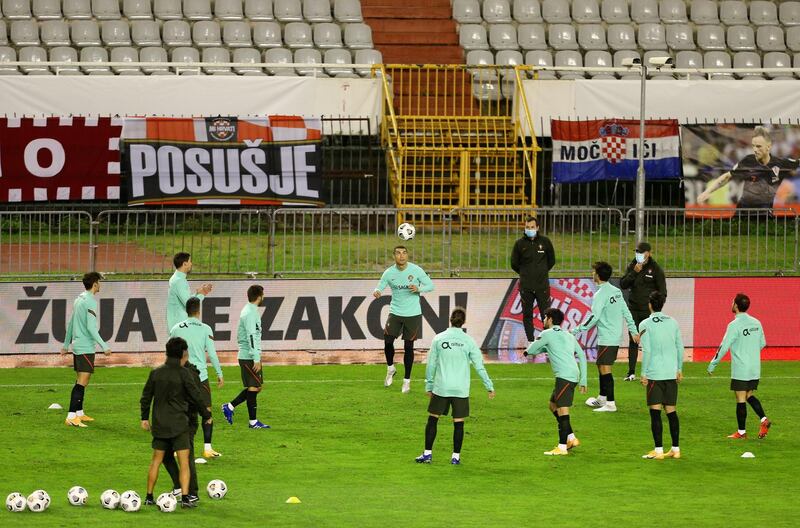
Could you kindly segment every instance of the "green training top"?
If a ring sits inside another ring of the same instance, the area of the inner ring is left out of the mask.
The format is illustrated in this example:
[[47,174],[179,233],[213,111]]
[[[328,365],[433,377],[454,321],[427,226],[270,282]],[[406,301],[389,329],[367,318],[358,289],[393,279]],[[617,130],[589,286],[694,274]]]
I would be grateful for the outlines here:
[[99,336],[98,327],[97,304],[94,294],[87,290],[78,296],[73,303],[73,311],[66,332],[63,348],[69,349],[71,343],[74,355],[90,354],[95,353],[97,344],[104,351],[110,349],[109,345]]
[[474,367],[485,387],[490,392],[494,391],[493,384],[484,366],[482,354],[474,340],[460,328],[452,327],[436,335],[433,339],[427,360],[426,375],[426,391],[442,397],[453,397],[464,398],[469,397],[470,389],[470,364]]
[[[577,383],[581,386],[587,386],[587,365],[585,354],[577,340],[574,336],[558,327],[552,327],[541,332],[539,339],[531,343],[526,351],[528,355],[547,353],[550,364],[556,377]],[[576,356],[579,361],[577,365],[575,361]]]
[[[416,316],[421,314],[420,294],[433,291],[433,283],[423,269],[416,265],[409,262],[402,271],[395,265],[385,270],[376,288],[377,292],[382,292],[388,285],[391,289],[392,294],[390,308],[390,313],[402,317]],[[412,292],[408,286],[412,284],[416,284],[419,289],[419,292]]]
[[192,294],[187,279],[187,274],[176,270],[169,281],[169,288],[167,300],[167,327],[169,332],[177,324],[189,318],[185,307],[188,299],[194,296],[202,301],[205,295],[199,294]]
[[622,291],[608,282],[600,285],[593,298],[590,316],[584,323],[573,329],[572,333],[577,334],[597,326],[598,330],[598,344],[602,346],[619,346],[622,333],[622,324],[623,316],[630,332],[635,335],[639,334],[628,307],[624,300]]
[[639,324],[639,333],[641,337],[642,354],[642,374],[650,380],[673,380],[677,378],[677,373],[682,370],[684,347],[679,327],[674,319],[660,312],[655,312]]
[[241,311],[237,332],[237,339],[239,348],[238,359],[247,360],[252,360],[258,363],[261,359],[261,318],[257,306],[252,303],[247,303]]
[[727,354],[729,349],[731,353],[731,379],[746,381],[760,379],[760,357],[761,351],[766,345],[763,329],[759,320],[745,313],[739,313],[728,325],[723,341],[708,367],[708,373],[713,372],[717,365]]
[[213,340],[213,332],[211,328],[194,317],[190,317],[173,327],[170,333],[170,337],[179,337],[184,339],[188,345],[189,357],[188,361],[198,369],[199,373],[200,381],[206,381],[208,377],[206,354],[207,353],[215,370],[217,375],[217,379],[222,379],[223,376]]

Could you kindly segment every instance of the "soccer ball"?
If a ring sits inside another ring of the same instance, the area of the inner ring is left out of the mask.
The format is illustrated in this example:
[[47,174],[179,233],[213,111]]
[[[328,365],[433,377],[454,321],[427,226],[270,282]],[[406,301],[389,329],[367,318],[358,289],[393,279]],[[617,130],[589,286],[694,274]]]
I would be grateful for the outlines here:
[[128,490],[123,493],[120,497],[120,507],[123,511],[128,512],[134,512],[139,511],[141,505],[141,501],[140,497],[137,492],[132,490]]
[[165,513],[174,512],[177,506],[177,499],[170,493],[163,493],[156,499],[156,504],[160,511]]
[[48,494],[43,490],[36,490],[27,497],[27,506],[30,511],[38,513],[45,511],[49,507],[51,500]]
[[398,227],[397,234],[402,240],[410,240],[414,238],[416,230],[412,224],[408,223],[403,223]]
[[6,507],[8,511],[13,512],[20,512],[25,510],[26,506],[26,501],[25,497],[21,494],[17,492],[13,492],[7,496],[6,503]]
[[110,489],[103,492],[100,498],[103,508],[110,509],[115,509],[119,506],[120,500],[120,496],[118,492]]
[[222,499],[227,493],[228,489],[225,483],[222,480],[216,479],[209,482],[207,486],[207,491],[210,498],[215,499]]
[[71,505],[76,506],[82,506],[86,504],[88,500],[88,492],[83,487],[77,486],[73,486],[68,492],[68,499]]

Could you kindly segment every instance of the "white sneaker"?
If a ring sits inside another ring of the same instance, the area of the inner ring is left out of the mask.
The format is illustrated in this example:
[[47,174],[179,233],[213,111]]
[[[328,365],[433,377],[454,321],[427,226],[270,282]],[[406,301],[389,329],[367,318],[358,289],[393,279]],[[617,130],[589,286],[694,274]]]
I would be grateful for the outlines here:
[[404,378],[403,382],[401,392],[405,394],[410,392],[410,380],[405,380]]
[[598,408],[594,409],[594,412],[616,412],[617,410],[616,404],[613,402],[607,402],[606,404]]
[[592,407],[596,409],[601,407],[605,404],[598,399],[600,398],[594,397],[589,397],[585,402],[586,405]]
[[196,458],[195,459],[195,464],[206,464],[207,462],[208,461],[204,458],[200,457]]
[[634,381],[636,380],[636,376],[633,374],[629,374],[622,380],[625,381]]
[[396,367],[394,365],[387,367],[387,373],[384,382],[384,386],[387,387],[391,386],[393,382],[393,378],[396,373]]

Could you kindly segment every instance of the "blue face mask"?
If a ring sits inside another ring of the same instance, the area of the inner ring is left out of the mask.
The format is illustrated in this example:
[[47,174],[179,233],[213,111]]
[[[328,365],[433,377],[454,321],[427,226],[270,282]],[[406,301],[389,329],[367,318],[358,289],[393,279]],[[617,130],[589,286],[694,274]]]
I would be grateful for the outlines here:
[[537,232],[537,230],[535,229],[525,229],[524,232],[526,236],[530,238],[534,238],[536,236]]
[[635,258],[637,263],[641,264],[645,262],[645,257],[644,253],[635,252]]

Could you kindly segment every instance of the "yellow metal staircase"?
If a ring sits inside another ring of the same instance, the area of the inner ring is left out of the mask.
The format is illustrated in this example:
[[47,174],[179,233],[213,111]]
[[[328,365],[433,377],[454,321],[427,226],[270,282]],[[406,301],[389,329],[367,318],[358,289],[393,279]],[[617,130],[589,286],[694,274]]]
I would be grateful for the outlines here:
[[520,209],[534,206],[536,154],[539,149],[534,138],[526,140],[519,118],[514,119],[513,92],[524,106],[516,113],[530,120],[521,90],[520,72],[483,71],[479,74],[463,65],[388,65],[380,68],[384,89],[384,117],[382,127],[383,144],[386,150],[393,201],[399,209],[451,210],[457,208],[465,213],[472,209]]

